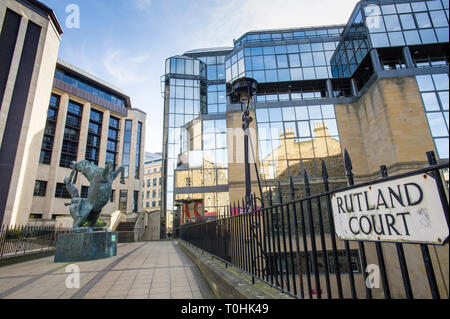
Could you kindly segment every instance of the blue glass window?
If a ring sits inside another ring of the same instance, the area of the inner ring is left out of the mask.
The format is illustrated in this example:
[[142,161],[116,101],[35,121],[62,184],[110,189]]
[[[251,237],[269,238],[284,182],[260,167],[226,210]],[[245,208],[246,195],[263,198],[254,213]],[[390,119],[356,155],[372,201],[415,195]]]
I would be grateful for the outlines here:
[[372,45],[375,47],[385,47],[389,46],[389,43],[388,38],[386,33],[380,33],[378,34],[371,34]]
[[[276,60],[275,55],[267,55],[269,56],[264,56],[264,59],[265,69],[276,69]],[[269,79],[268,81],[270,82]]]
[[436,43],[437,41],[435,34],[433,29],[427,29],[423,30],[419,30],[422,41],[422,43],[426,44],[429,43]]
[[425,13],[417,13],[415,14],[418,26],[420,27],[418,28],[430,28],[432,27],[431,22],[429,18],[428,13],[424,12]]
[[301,53],[301,59],[303,68],[304,67],[312,66],[314,65],[312,55],[311,53]]
[[386,26],[387,31],[400,31],[401,29],[400,23],[397,15],[386,15],[388,16],[384,16],[384,18]]
[[286,81],[290,81],[291,80],[290,75],[290,73],[289,69],[279,69],[278,72],[278,78],[280,82]]
[[298,54],[292,54],[290,55],[289,56],[290,67],[292,68],[299,67],[301,66],[300,62],[300,58]]
[[278,68],[287,68],[288,66],[287,56],[285,55],[279,55],[278,54],[277,59]]
[[426,2],[415,2],[411,3],[413,11],[416,12],[427,11],[427,7],[425,3]]
[[292,68],[291,70],[290,68],[291,78],[294,82],[295,81],[303,80],[303,73],[301,68]]
[[410,31],[406,31],[405,30],[404,35],[406,42],[406,44],[410,45],[415,44],[421,44],[421,43],[418,31],[417,30],[414,30]]
[[405,45],[405,43],[402,32],[389,32],[388,34],[391,45],[392,46],[401,46]]
[[400,15],[401,24],[402,24],[404,30],[412,29],[416,29],[416,27],[412,14],[402,14],[404,15]]
[[388,14],[394,14],[398,13],[396,11],[395,5],[383,5],[382,7],[381,5],[382,13],[387,15]]
[[431,19],[433,23],[434,27],[448,27],[449,24],[448,23],[446,16],[444,12],[444,11],[439,10],[441,11],[431,11],[430,13]]

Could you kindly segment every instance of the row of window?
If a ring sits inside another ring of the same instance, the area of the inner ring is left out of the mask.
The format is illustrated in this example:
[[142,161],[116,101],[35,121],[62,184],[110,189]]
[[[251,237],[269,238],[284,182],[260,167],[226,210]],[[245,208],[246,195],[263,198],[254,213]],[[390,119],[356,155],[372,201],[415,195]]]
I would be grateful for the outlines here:
[[[150,197],[154,198],[161,197],[162,192],[163,191],[159,190],[159,195],[157,190],[153,190],[152,192],[148,191],[146,193],[146,198],[149,199],[150,199]],[[151,195],[153,196],[150,196]]]
[[[37,180],[35,183],[34,192],[34,196],[41,197],[45,197],[47,189],[47,181],[41,181]],[[57,183],[55,193],[55,198],[70,199],[71,197],[66,188],[66,185],[62,183]],[[127,208],[127,202],[128,190],[120,190],[119,203],[119,209],[120,209],[126,212]],[[138,210],[139,191],[134,191],[133,204],[132,208],[133,212],[137,212]],[[88,198],[89,187],[85,186],[82,186],[80,194],[80,198]],[[110,200],[110,202],[114,202],[114,196],[116,191],[112,190]]]
[[125,100],[93,84],[79,78],[74,75],[62,70],[57,69],[55,73],[55,78],[56,78],[78,88],[91,94],[92,94],[121,107],[125,107]]
[[[147,183],[147,187],[149,187],[153,185],[153,186],[162,185],[162,178],[159,178],[159,185],[158,183],[158,179],[156,178],[152,179],[148,179],[146,185]],[[145,184],[145,181],[144,182]]]
[[320,78],[331,78],[331,73],[330,62],[336,48],[337,42],[327,42],[323,43],[313,43],[277,46],[271,47],[247,48],[240,51],[227,61],[226,78],[228,82],[245,75],[255,78],[259,82],[276,82],[306,80]]
[[[153,201],[151,204],[151,207],[160,207],[161,205],[161,201],[155,202],[157,201]],[[146,208],[150,208],[150,202],[146,202]]]
[[312,39],[326,37],[334,37],[339,36],[343,29],[341,28],[331,28],[329,29],[310,30],[287,32],[282,32],[264,33],[254,34],[248,35],[239,40],[235,43],[235,47],[239,47],[241,45],[245,43],[263,42],[274,41],[283,41],[297,40]]
[[448,74],[435,74],[433,75],[424,75],[416,77],[421,94],[432,136],[435,143],[439,158],[444,159],[449,159],[449,79]]

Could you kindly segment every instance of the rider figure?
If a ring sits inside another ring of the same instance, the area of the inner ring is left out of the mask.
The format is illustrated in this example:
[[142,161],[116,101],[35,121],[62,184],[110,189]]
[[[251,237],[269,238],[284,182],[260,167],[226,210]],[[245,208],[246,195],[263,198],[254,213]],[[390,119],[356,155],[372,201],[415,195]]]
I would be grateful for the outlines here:
[[[72,199],[70,204],[70,213],[74,221],[73,230],[87,230],[92,231],[100,215],[102,208],[109,202],[113,181],[121,173],[121,184],[125,184],[123,172],[123,167],[121,167],[115,172],[112,161],[109,161],[104,169],[97,167],[86,161],[79,162],[81,163],[72,162],[71,166],[72,170],[70,176],[64,179],[66,188]],[[75,185],[79,171],[90,181],[91,185],[87,199],[80,198],[79,190]],[[86,222],[88,222],[88,227],[81,227]]]

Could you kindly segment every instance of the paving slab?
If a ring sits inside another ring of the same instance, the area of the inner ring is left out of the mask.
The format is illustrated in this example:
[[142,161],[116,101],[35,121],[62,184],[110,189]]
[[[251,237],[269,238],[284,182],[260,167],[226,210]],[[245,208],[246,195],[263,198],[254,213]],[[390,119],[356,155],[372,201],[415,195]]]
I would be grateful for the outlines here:
[[[190,260],[178,247],[176,241],[155,241],[142,243],[119,244],[117,256],[111,258],[72,264],[66,263],[53,263],[53,257],[45,258],[8,266],[0,268],[0,299],[146,299],[211,299],[215,297],[195,265]],[[74,283],[73,276],[68,267],[75,265],[79,270],[79,287],[69,287]]]

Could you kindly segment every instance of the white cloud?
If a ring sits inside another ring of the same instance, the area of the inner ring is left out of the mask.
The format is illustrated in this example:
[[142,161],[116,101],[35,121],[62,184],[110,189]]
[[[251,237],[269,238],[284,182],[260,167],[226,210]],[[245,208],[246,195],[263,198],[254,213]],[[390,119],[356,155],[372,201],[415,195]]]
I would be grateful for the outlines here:
[[132,56],[128,51],[113,49],[111,49],[106,51],[103,61],[103,64],[109,76],[111,76],[118,85],[128,85],[142,83],[148,81],[149,75],[148,68],[145,66],[150,59],[150,55],[146,54]]
[[146,10],[151,6],[152,2],[152,0],[132,0],[134,1],[134,5],[137,9],[142,11]]
[[203,37],[196,37],[196,42],[203,47],[207,46],[224,45],[228,46],[232,45],[232,38],[236,39],[248,31],[257,30],[285,28],[316,26],[338,24],[346,24],[358,0],[341,0],[338,2],[334,0],[323,0],[319,1],[303,0],[228,0],[219,2],[221,4],[210,8],[209,18],[204,27],[199,32]]

